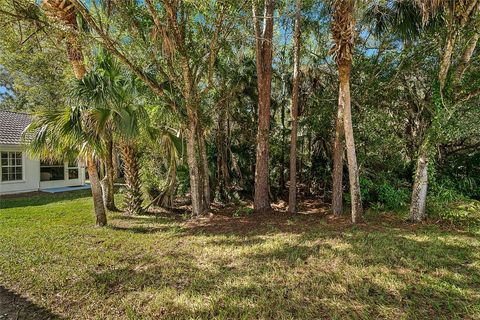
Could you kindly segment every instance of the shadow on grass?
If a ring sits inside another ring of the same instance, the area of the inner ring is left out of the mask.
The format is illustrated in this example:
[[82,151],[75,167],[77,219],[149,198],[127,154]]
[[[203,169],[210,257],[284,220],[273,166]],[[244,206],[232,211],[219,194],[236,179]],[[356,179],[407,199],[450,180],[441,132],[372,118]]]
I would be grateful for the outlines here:
[[71,191],[53,194],[48,193],[38,192],[8,196],[0,196],[0,209],[4,209],[24,207],[35,206],[41,206],[56,202],[65,201],[88,197],[91,197],[91,193],[90,190],[80,190],[76,191]]
[[45,320],[62,319],[61,317],[53,313],[47,309],[41,307],[11,291],[7,289],[0,285],[0,318],[4,319],[41,320]]
[[[393,317],[397,318],[428,319],[436,318],[457,319],[479,316],[477,297],[480,293],[480,272],[472,263],[476,258],[477,248],[466,241],[458,244],[446,238],[457,233],[428,226],[413,227],[398,221],[401,226],[389,226],[375,222],[353,227],[346,224],[333,224],[310,217],[293,217],[285,215],[270,218],[246,217],[233,218],[217,217],[214,222],[208,219],[196,221],[178,235],[179,241],[200,241],[201,247],[195,251],[184,252],[185,248],[167,252],[160,258],[141,259],[135,258],[124,260],[121,267],[99,270],[91,275],[87,286],[101,288],[104,295],[142,291],[155,293],[158,305],[149,305],[149,310],[159,317],[184,318],[361,318],[365,319]],[[144,304],[150,301],[136,300],[131,307],[141,317]],[[134,226],[127,228],[133,232],[150,233],[148,228]],[[223,251],[232,252],[232,256],[222,255]],[[283,241],[281,235],[288,235]]]

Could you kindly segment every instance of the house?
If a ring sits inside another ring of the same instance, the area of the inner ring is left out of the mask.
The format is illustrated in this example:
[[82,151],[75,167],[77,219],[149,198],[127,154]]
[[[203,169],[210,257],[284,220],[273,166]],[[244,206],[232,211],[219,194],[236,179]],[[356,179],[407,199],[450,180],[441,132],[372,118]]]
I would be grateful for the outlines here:
[[25,146],[22,142],[22,135],[26,127],[31,123],[32,119],[30,115],[22,113],[4,111],[0,111],[0,154],[1,160],[0,191],[0,195],[28,192],[58,188],[85,185],[85,168],[79,160],[73,163],[65,162],[53,163],[31,158],[25,151]]

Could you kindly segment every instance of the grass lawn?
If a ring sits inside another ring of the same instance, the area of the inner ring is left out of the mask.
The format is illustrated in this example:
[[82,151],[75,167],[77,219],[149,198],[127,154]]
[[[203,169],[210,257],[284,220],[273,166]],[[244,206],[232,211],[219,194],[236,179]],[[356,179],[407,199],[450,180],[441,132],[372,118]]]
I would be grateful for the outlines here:
[[401,217],[389,215],[368,217],[366,223],[353,227],[345,220],[332,220],[324,217],[321,211],[295,216],[280,213],[258,216],[236,211],[194,221],[184,220],[180,215],[127,217],[120,213],[109,214],[109,227],[95,229],[91,201],[86,191],[73,193],[1,200],[0,221],[0,287],[25,298],[42,310],[63,318],[88,319],[253,319],[324,319],[372,318],[385,319],[480,319],[480,233],[474,229],[459,230],[427,224],[416,226],[403,222]]

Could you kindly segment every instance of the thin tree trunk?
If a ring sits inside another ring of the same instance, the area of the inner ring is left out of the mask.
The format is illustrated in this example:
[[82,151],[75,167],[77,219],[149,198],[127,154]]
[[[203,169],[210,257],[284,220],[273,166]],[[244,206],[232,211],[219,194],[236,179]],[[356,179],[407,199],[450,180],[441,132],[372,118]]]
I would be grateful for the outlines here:
[[426,198],[428,186],[428,161],[427,154],[425,149],[422,144],[420,148],[419,155],[417,160],[415,178],[412,193],[412,197],[410,209],[410,217],[411,221],[418,222],[423,220],[426,218],[426,214],[425,210],[426,206]]
[[447,37],[446,43],[440,64],[439,75],[438,74],[440,88],[440,92],[442,93],[446,83],[448,72],[450,68],[452,55],[455,48],[455,44],[457,39],[457,31],[450,31]]
[[256,41],[256,63],[257,75],[258,95],[259,99],[258,104],[258,124],[255,174],[255,183],[254,210],[257,212],[262,212],[270,210],[269,189],[269,171],[268,167],[269,157],[269,138],[270,116],[271,92],[272,62],[273,46],[272,48],[274,0],[265,0],[264,17],[264,24],[261,32],[260,25],[256,8],[254,2],[252,2],[253,17]]
[[206,150],[205,139],[202,133],[202,129],[199,124],[198,142],[200,155],[201,164],[202,182],[202,186],[203,190],[202,195],[203,200],[202,203],[202,208],[204,212],[208,211],[210,209],[211,201],[211,195],[210,182],[208,162],[207,152]]
[[299,89],[299,78],[300,56],[300,42],[301,32],[300,28],[301,18],[301,0],[296,0],[296,11],[294,33],[294,65],[293,80],[292,97],[291,108],[292,126],[291,133],[290,156],[290,174],[289,199],[288,212],[293,213],[297,212],[296,164],[298,122],[298,111]]
[[345,65],[339,65],[340,93],[343,100],[344,108],[344,119],[345,137],[347,153],[351,201],[351,206],[352,222],[355,223],[361,219],[362,213],[362,206],[360,192],[359,175],[353,133],[353,126],[351,112],[350,89],[350,71],[351,65],[347,64]]
[[336,121],[336,128],[334,144],[333,155],[333,170],[332,174],[333,178],[332,193],[332,211],[335,216],[340,216],[343,211],[343,161],[344,147],[343,143],[344,131],[344,124],[343,120],[344,112],[344,106],[342,97],[342,93],[340,91],[338,102],[338,107]]
[[459,82],[462,78],[464,73],[468,66],[475,50],[478,42],[480,39],[480,31],[476,31],[468,41],[457,68],[455,72],[455,82]]
[[113,146],[112,155],[113,177],[114,182],[119,178],[120,174],[119,170],[120,166],[118,157],[117,148],[114,147],[116,146]]
[[113,142],[110,136],[106,142],[106,153],[104,161],[105,167],[105,175],[102,180],[102,184],[104,200],[105,205],[108,210],[113,211],[118,211],[115,205],[114,196],[114,178],[115,172],[113,165]]
[[221,202],[225,202],[229,200],[229,196],[227,190],[229,187],[229,174],[227,161],[228,157],[228,139],[226,119],[225,112],[222,107],[218,118],[216,143],[217,147],[217,169],[216,167],[218,185],[217,186],[217,192],[218,197]]
[[285,188],[285,181],[286,159],[286,154],[285,150],[286,142],[286,135],[285,114],[285,103],[281,103],[281,114],[282,136],[282,144],[281,151],[280,168],[279,187],[280,193],[284,193],[283,192]]
[[140,214],[144,212],[142,206],[143,200],[141,188],[141,183],[139,170],[138,155],[137,149],[133,142],[126,141],[122,141],[122,152],[123,158],[124,172],[126,187],[126,193],[124,201],[125,205],[125,209],[128,214]]
[[96,164],[91,155],[87,156],[87,168],[91,185],[91,189],[94,206],[94,208],[96,219],[96,226],[105,226],[107,223],[107,218],[105,209],[103,201],[102,190],[99,179]]

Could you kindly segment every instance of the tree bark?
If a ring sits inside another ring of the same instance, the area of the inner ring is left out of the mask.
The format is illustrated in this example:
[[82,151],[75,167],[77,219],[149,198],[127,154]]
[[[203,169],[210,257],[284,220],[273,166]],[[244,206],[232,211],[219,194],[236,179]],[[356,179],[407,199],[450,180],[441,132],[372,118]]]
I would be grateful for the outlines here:
[[217,183],[217,191],[216,193],[218,198],[221,202],[225,202],[229,201],[229,194],[227,190],[229,189],[229,179],[230,179],[227,160],[228,158],[228,141],[226,114],[225,110],[222,108],[218,117],[217,130],[216,142],[217,150],[217,164],[216,168],[218,185]]
[[193,110],[189,110],[189,122],[188,127],[186,131],[187,141],[187,160],[189,168],[190,185],[190,189],[192,206],[192,216],[199,216],[202,212],[202,202],[200,188],[200,178],[199,169],[196,152],[196,132],[197,134],[196,118],[194,114],[193,115]]
[[468,66],[475,50],[478,42],[480,39],[480,31],[476,31],[468,41],[459,63],[456,69],[455,74],[455,82],[459,82],[462,78],[464,73]]
[[122,141],[122,154],[123,158],[124,172],[126,187],[126,193],[124,201],[125,205],[125,209],[128,214],[139,214],[143,213],[143,208],[142,206],[143,200],[141,188],[141,183],[139,169],[138,156],[138,152],[136,147],[133,142],[127,141]]
[[353,127],[351,112],[350,89],[350,74],[351,64],[339,64],[340,94],[341,99],[342,97],[344,108],[344,121],[345,137],[347,154],[351,202],[352,209],[351,207],[352,222],[355,223],[361,219],[362,213],[362,206],[360,193],[359,174],[358,170],[355,146],[354,142]]
[[411,221],[418,222],[424,220],[426,217],[426,198],[428,186],[428,159],[426,151],[423,145],[420,149],[418,158],[416,166],[416,170],[414,183],[412,193],[412,197],[410,209],[410,217]]
[[96,164],[91,155],[87,155],[87,168],[91,185],[91,189],[94,206],[94,208],[96,219],[96,226],[105,226],[107,223],[107,218],[103,201],[102,190],[100,183]]
[[102,181],[102,185],[104,200],[105,205],[108,210],[113,211],[118,211],[115,205],[114,196],[114,179],[115,171],[113,163],[113,142],[110,136],[106,142],[106,153],[104,161],[105,165],[105,176]]
[[255,177],[254,211],[258,212],[262,212],[270,210],[269,190],[269,171],[268,167],[269,157],[269,138],[270,116],[271,92],[272,62],[273,46],[272,47],[274,0],[265,0],[264,17],[264,21],[263,30],[261,31],[256,8],[253,1],[252,6],[256,43],[256,61],[257,77],[258,95],[259,99],[258,104],[258,123],[256,156]]
[[344,106],[342,96],[342,92],[340,92],[338,102],[338,107],[336,121],[336,128],[334,144],[333,155],[333,168],[332,175],[333,179],[332,190],[332,211],[335,216],[340,216],[343,211],[343,161],[344,147],[343,143],[344,131],[344,124],[343,120],[344,112]]
[[301,0],[296,0],[296,9],[294,33],[294,65],[293,80],[292,97],[291,108],[292,126],[291,133],[290,156],[290,172],[289,199],[288,212],[293,213],[297,213],[297,193],[296,180],[297,142],[298,120],[299,85],[300,49],[300,43],[301,31],[300,27],[301,19]]
[[120,168],[120,165],[118,157],[118,153],[117,148],[116,149],[113,145],[112,156],[113,175],[113,179],[114,181],[118,179],[119,178],[121,173],[119,172]]
[[451,63],[451,59],[455,46],[457,38],[457,31],[452,31],[448,33],[446,43],[440,64],[438,79],[439,79],[440,92],[442,93],[446,83],[447,77],[450,67]]
[[201,164],[202,182],[202,209],[205,213],[210,209],[211,203],[211,197],[210,180],[209,173],[208,160],[205,142],[205,138],[204,138],[201,126],[199,125],[198,141],[200,157]]

